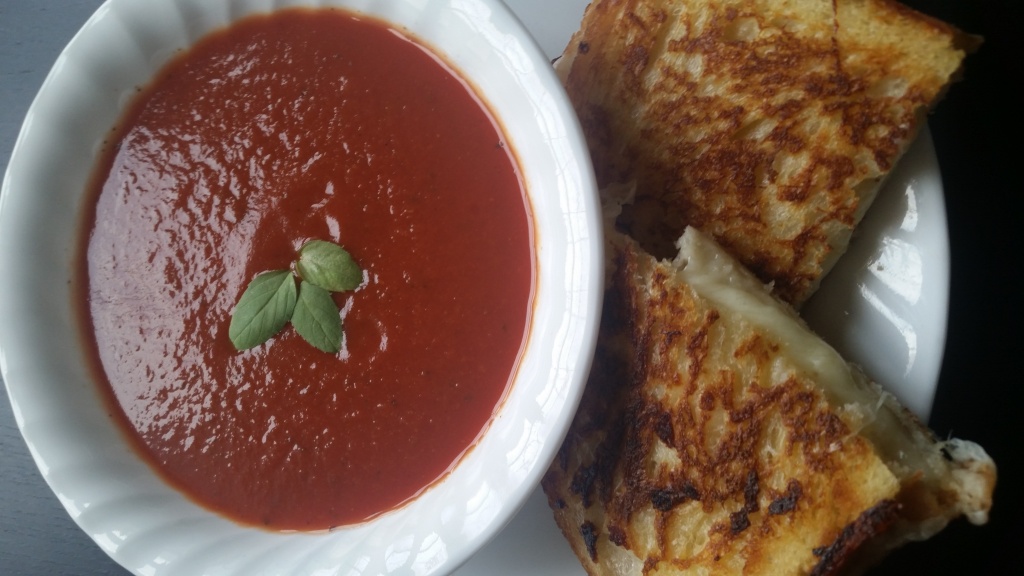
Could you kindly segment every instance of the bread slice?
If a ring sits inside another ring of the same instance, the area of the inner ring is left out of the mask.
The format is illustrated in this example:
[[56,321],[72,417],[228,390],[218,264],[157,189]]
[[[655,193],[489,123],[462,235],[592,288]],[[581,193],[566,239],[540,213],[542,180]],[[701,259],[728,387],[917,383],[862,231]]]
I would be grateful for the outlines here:
[[918,420],[805,327],[792,308],[775,299],[759,281],[709,238],[690,227],[681,238],[675,260],[656,260],[624,236],[613,235],[608,252],[615,254],[595,361],[583,400],[564,444],[542,483],[558,524],[589,574],[594,576],[661,575],[788,575],[853,573],[901,542],[929,537],[961,514],[976,524],[986,522],[996,475],[995,465],[978,445],[958,440],[939,441]]
[[584,128],[600,185],[634,181],[641,192],[619,222],[645,249],[659,257],[671,257],[674,242],[686,226],[694,226],[713,237],[787,301],[798,307],[810,296],[847,245],[851,235],[884,179],[921,127],[924,115],[958,71],[965,53],[977,40],[890,0],[596,0],[587,8],[581,26],[556,64]]

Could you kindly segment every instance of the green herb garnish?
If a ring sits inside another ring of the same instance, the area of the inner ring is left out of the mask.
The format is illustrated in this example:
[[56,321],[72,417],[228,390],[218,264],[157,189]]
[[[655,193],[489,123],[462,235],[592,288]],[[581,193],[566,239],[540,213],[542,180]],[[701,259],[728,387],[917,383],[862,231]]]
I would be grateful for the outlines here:
[[302,245],[295,267],[302,281],[297,290],[295,275],[289,270],[276,270],[261,273],[252,280],[238,301],[229,326],[229,336],[236,349],[243,350],[260,345],[278,333],[290,321],[298,334],[317,349],[333,354],[340,351],[343,333],[339,310],[330,293],[354,290],[362,283],[362,270],[342,247],[326,241],[314,240]]
[[264,342],[280,331],[292,316],[297,300],[297,293],[295,281],[291,272],[286,269],[261,273],[252,280],[238,302],[229,327],[229,336],[236,348],[242,350],[256,346]]
[[340,349],[342,338],[342,326],[337,307],[328,291],[308,281],[302,280],[299,290],[298,299],[291,320],[293,326],[298,333],[309,343],[320,350],[329,353],[337,353]]
[[300,249],[297,270],[301,278],[325,290],[336,292],[354,290],[362,283],[362,271],[352,258],[349,253],[340,246],[330,242],[318,240],[313,240],[308,242]]

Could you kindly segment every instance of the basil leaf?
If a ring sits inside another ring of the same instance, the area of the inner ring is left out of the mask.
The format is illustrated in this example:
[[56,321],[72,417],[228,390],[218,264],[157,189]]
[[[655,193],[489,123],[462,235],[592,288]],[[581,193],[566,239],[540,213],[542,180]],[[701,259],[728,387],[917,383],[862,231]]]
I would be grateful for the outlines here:
[[299,253],[299,257],[296,267],[301,278],[326,290],[334,292],[338,292],[356,289],[363,281],[362,271],[347,251],[337,244],[320,240],[312,240],[303,245]]
[[293,327],[306,341],[318,349],[328,353],[336,353],[341,349],[342,333],[342,325],[338,308],[328,291],[308,281],[302,281],[299,288],[298,299],[291,320]]
[[243,293],[232,316],[229,328],[229,336],[236,349],[243,350],[262,344],[281,330],[293,314],[297,299],[295,282],[291,272],[287,270],[278,270],[259,274],[249,284]]

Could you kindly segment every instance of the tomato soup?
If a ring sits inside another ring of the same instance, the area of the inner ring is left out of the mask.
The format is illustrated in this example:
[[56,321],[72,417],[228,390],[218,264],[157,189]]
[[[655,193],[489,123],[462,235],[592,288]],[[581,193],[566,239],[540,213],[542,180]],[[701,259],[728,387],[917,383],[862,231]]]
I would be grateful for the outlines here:
[[[316,530],[363,521],[408,501],[447,473],[482,433],[507,393],[529,330],[535,273],[531,215],[516,161],[494,117],[466,83],[428,50],[380,23],[335,10],[290,10],[249,18],[209,36],[170,62],[138,95],[110,138],[95,177],[83,230],[79,289],[84,331],[113,412],[140,451],[167,480],[201,504],[242,523],[286,530]],[[289,326],[263,345],[239,352],[227,336],[232,312],[248,282],[264,270],[287,269],[306,240],[322,239],[343,245],[363,269],[363,284],[354,291],[335,294],[345,331],[341,353],[328,354],[313,348]]]

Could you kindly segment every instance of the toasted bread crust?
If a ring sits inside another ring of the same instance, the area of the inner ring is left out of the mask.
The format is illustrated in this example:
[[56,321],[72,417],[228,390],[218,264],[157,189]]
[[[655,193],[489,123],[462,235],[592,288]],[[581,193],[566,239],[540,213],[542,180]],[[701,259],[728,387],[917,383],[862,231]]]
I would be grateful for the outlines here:
[[600,184],[633,181],[640,192],[634,205],[626,208],[619,223],[655,256],[670,256],[673,243],[687,225],[694,225],[717,240],[789,302],[798,306],[807,299],[844,248],[881,182],[921,126],[923,116],[957,72],[970,38],[949,26],[888,0],[598,0],[589,7],[561,62],[566,86],[586,133]]

